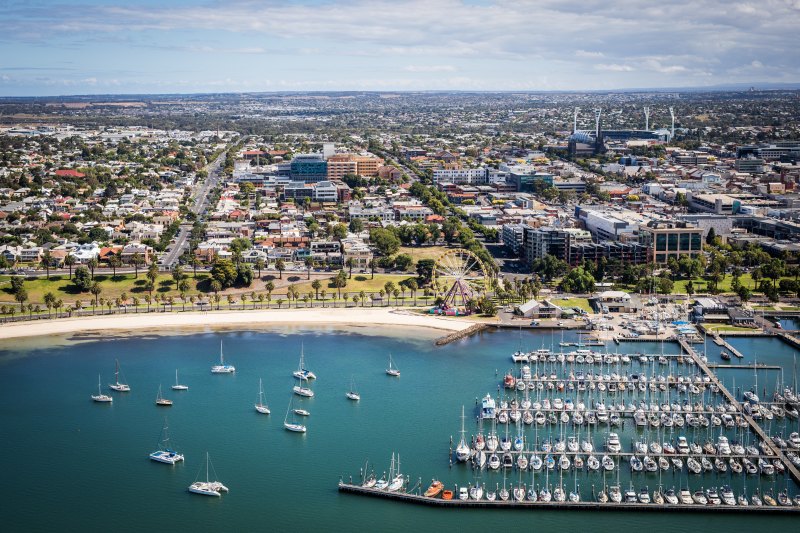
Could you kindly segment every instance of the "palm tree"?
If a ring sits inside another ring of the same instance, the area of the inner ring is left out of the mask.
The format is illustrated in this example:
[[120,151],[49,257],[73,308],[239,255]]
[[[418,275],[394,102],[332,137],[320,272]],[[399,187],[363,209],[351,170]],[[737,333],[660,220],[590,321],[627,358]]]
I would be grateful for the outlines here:
[[114,254],[109,259],[109,265],[111,266],[112,270],[112,277],[116,279],[116,269],[120,267],[122,264],[121,258],[118,255]]
[[97,268],[99,264],[97,258],[93,258],[88,261],[87,265],[89,268],[91,272],[91,278],[93,281],[94,277],[95,269]]
[[413,278],[409,278],[409,279],[405,281],[405,285],[410,291],[411,292],[414,299],[414,305],[416,308],[416,292],[418,289],[418,285],[415,279]]
[[261,278],[261,273],[262,271],[265,267],[265,261],[261,258],[260,258],[256,261],[255,266],[258,272],[258,277]]
[[259,293],[258,296],[259,305],[259,309],[263,309],[263,303],[265,299],[265,295],[263,293]]
[[176,290],[180,290],[179,287],[180,282],[184,279],[185,276],[183,271],[183,267],[177,264],[172,271],[172,277],[176,284]]
[[364,306],[364,302],[366,298],[366,294],[365,291],[361,290],[358,296],[361,301],[361,305],[362,307]]
[[277,259],[275,263],[275,267],[279,272],[279,279],[282,279],[282,273],[285,269],[285,264],[284,260],[279,258],[280,259]]
[[283,298],[279,298],[277,301],[278,305],[279,310],[280,309],[282,304],[285,300]]
[[186,291],[182,291],[180,294],[180,297],[182,301],[182,311],[185,311],[185,304],[188,296]]
[[[126,292],[123,292],[120,296],[121,302],[122,304],[126,304],[127,302],[128,296]],[[125,314],[127,314],[127,306],[125,306]]]
[[311,285],[314,290],[316,295],[316,299],[319,299],[319,291],[322,286],[322,283],[318,279],[313,281]]
[[[102,291],[101,287],[100,287],[99,283],[95,282],[90,286],[90,292],[95,298],[95,307],[97,306],[98,302],[98,298]],[[94,307],[93,310],[94,312]]]
[[395,298],[395,304],[396,306],[399,305],[398,300],[400,293],[399,289],[394,289],[393,294]]
[[357,307],[359,300],[360,296],[358,294],[354,294],[352,297],[352,300]]
[[76,264],[76,260],[74,256],[70,254],[67,254],[63,261],[64,265],[69,267],[69,278],[71,281],[72,277],[72,267]]
[[218,292],[222,290],[222,286],[220,281],[215,279],[211,281],[210,286],[210,287],[213,293],[214,291],[215,296],[218,296]]
[[194,253],[190,253],[189,260],[189,264],[192,266],[193,270],[193,276],[196,280],[197,276],[197,267],[199,266],[200,262],[196,255]]
[[271,301],[271,295],[275,288],[275,286],[273,282],[268,280],[265,284],[265,289],[267,292],[267,297],[268,301]]
[[392,293],[396,290],[395,284],[391,281],[387,281],[384,286],[385,291],[387,298],[387,304],[390,304],[390,301]]
[[138,308],[140,304],[140,301],[138,297],[133,297],[132,300],[132,304],[134,307],[137,314],[138,314]]
[[144,298],[147,305],[148,310],[148,314],[150,312],[150,308],[152,301],[152,297],[150,294],[146,294]]
[[346,265],[349,269],[349,278],[352,279],[352,270],[355,263],[354,259],[351,257],[346,260]]
[[232,306],[235,300],[233,295],[229,294],[228,296],[227,294],[227,300],[229,305],[229,309],[232,309]]
[[216,304],[217,309],[219,312],[219,304],[221,299],[220,295],[215,293],[214,296],[214,301]]
[[49,249],[44,251],[40,264],[45,268],[46,272],[46,277],[49,281],[49,271],[52,264],[53,258],[51,253]]
[[322,306],[324,309],[325,305],[325,301],[326,293],[327,291],[324,289],[323,288],[320,292],[321,297],[322,301]]
[[374,258],[370,260],[368,266],[370,267],[371,271],[371,279],[374,279],[375,269],[375,268],[377,264],[376,260]]
[[131,257],[131,262],[135,268],[135,279],[138,279],[138,268],[144,264],[144,259],[140,253],[136,252]]
[[304,261],[307,271],[307,279],[310,279],[310,272],[312,268],[314,263],[313,258],[309,256],[304,259]]

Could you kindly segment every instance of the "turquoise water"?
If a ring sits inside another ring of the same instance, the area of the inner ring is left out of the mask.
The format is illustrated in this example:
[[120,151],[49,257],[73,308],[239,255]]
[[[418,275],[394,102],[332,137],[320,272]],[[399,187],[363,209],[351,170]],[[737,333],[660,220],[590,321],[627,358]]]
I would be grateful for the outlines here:
[[[498,391],[498,382],[511,366],[510,355],[521,343],[527,350],[559,342],[561,336],[538,332],[489,332],[442,347],[433,347],[430,334],[399,328],[378,336],[321,328],[119,338],[47,347],[23,348],[11,341],[0,346],[0,420],[3,430],[4,529],[14,531],[73,530],[243,530],[321,531],[362,528],[387,531],[432,530],[448,527],[474,532],[523,525],[570,530],[590,524],[595,532],[642,526],[679,531],[713,525],[728,531],[749,529],[768,520],[779,528],[797,524],[788,518],[622,512],[506,511],[436,509],[341,494],[335,488],[340,477],[356,476],[367,459],[379,473],[388,469],[391,452],[400,453],[403,471],[426,482],[435,476],[450,486],[477,480],[466,465],[449,465],[449,437],[458,438],[462,404],[473,417],[476,398]],[[295,399],[294,405],[310,410],[307,435],[288,433],[282,426],[302,342],[307,364],[317,375],[314,399]],[[205,451],[209,451],[215,471],[232,492],[216,500],[186,492],[202,467]],[[720,485],[728,482],[738,490],[743,480],[670,474],[664,476],[636,474],[635,487]],[[92,403],[98,371],[104,385],[113,379],[114,358],[118,358],[132,393],[114,395],[113,406]],[[166,414],[175,447],[187,456],[185,463],[172,467],[147,460],[154,449]],[[211,375],[208,368],[217,361],[220,338],[224,340],[226,361],[238,368],[235,375]],[[585,499],[590,497],[592,484],[602,485],[602,474],[580,474],[577,480]],[[259,415],[253,409],[261,377],[272,415]],[[660,344],[632,343],[609,350],[661,352]],[[175,406],[161,409],[153,404],[160,383]],[[363,398],[356,404],[344,398],[352,375]],[[750,480],[747,487],[784,488],[785,478],[772,481]],[[389,352],[403,375],[398,379],[384,375]],[[483,473],[480,481],[490,487],[503,482],[502,474]],[[176,367],[189,392],[170,391]],[[634,438],[665,436],[638,434],[629,426],[621,437],[624,447]],[[624,464],[619,477],[625,487],[631,474]],[[677,346],[666,344],[663,353],[677,353]],[[576,480],[564,477],[563,484],[572,489]],[[475,432],[475,421],[469,420],[467,431]],[[531,483],[530,472],[520,480]]]

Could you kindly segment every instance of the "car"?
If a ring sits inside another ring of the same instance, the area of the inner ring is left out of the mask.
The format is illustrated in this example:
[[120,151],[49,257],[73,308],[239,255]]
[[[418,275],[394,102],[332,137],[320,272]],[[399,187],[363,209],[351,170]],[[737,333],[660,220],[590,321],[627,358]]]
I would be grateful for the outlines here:
[[536,326],[540,325],[541,322],[538,320],[534,320],[530,322],[531,327],[532,326]]
[[562,321],[560,321],[556,324],[559,326],[563,326],[565,323]]

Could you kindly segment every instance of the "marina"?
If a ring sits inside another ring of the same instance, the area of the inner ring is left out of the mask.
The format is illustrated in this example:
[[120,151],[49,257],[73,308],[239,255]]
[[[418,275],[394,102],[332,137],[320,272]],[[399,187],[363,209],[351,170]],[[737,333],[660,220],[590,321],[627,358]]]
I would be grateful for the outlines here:
[[[236,372],[222,379],[208,371],[219,349],[220,334],[209,333],[175,337],[136,337],[35,349],[24,355],[6,347],[0,393],[34,406],[34,398],[47,396],[83,417],[78,429],[73,419],[46,414],[46,432],[59,435],[60,446],[46,454],[38,417],[8,417],[9,453],[35,453],[50,460],[21,467],[4,460],[9,482],[22,486],[43,483],[59,472],[82,487],[80,498],[59,487],[40,496],[51,511],[67,517],[68,526],[88,529],[91,501],[99,496],[166,503],[183,525],[254,528],[265,518],[283,529],[296,526],[296,514],[282,510],[259,513],[264,496],[288,510],[299,493],[318,511],[304,520],[310,528],[322,528],[343,513],[358,513],[376,521],[390,511],[415,528],[445,527],[486,528],[510,509],[537,508],[539,519],[555,527],[578,527],[590,513],[600,529],[646,523],[653,513],[593,513],[616,508],[596,501],[604,487],[647,489],[651,504],[620,504],[619,510],[672,509],[669,504],[654,503],[659,487],[697,490],[729,486],[736,496],[798,495],[790,473],[733,474],[729,460],[773,463],[776,458],[763,451],[757,435],[737,422],[733,428],[713,425],[729,402],[707,382],[695,382],[703,371],[674,343],[609,343],[607,362],[577,363],[513,363],[509,358],[519,347],[519,331],[490,330],[436,348],[429,336],[398,335],[370,336],[319,328],[271,332],[231,332],[223,334],[225,353],[236,365]],[[475,468],[470,456],[461,464],[456,457],[464,409],[464,441],[471,456],[478,433],[487,438],[492,424],[479,418],[481,401],[489,391],[496,403],[494,415],[508,414],[508,424],[494,423],[498,449],[507,442],[511,467]],[[174,395],[175,405],[169,409],[171,447],[186,458],[171,467],[141,458],[152,451],[164,414],[152,401],[160,382],[175,383],[175,369],[180,368],[180,382],[192,387]],[[390,498],[353,498],[378,494],[346,487],[350,473],[358,474],[367,457],[376,482],[396,480],[389,463],[392,452],[402,455],[402,481],[393,484]],[[88,393],[97,394],[97,370],[111,371],[118,357],[133,392],[115,395],[105,407],[91,401]],[[651,404],[680,403],[683,429],[636,425],[632,406],[653,415]],[[398,506],[395,501],[418,501],[433,475],[443,483],[433,502],[453,502],[453,508],[476,509],[489,502],[496,511],[484,515],[444,513],[434,505]],[[556,424],[511,422],[511,400],[535,402],[538,391],[540,404],[548,397],[552,406],[544,413],[558,415]],[[299,397],[291,392],[301,343],[316,375],[313,398]],[[218,479],[232,490],[223,497],[199,498],[186,490],[193,481],[206,482],[206,451],[220,477],[211,472],[208,483]],[[702,449],[710,442],[717,444],[720,435],[751,449],[724,456],[726,472],[718,472],[714,455]],[[524,332],[523,346],[567,352],[582,348],[558,345],[560,338],[544,331]],[[769,343],[771,358],[762,357],[765,364],[783,365],[786,385],[791,385],[792,349]],[[770,406],[780,372],[757,369],[761,405]],[[651,443],[676,442],[682,435],[701,448],[698,454],[651,452]],[[787,445],[798,420],[786,417],[762,422],[769,435],[783,435]],[[526,391],[504,388],[503,379],[510,370],[517,378],[526,364],[543,379],[525,381]],[[118,518],[157,528],[168,516],[158,510],[146,516],[124,509]],[[284,418],[261,415],[253,406],[263,390],[263,404],[286,405],[293,396],[294,405]],[[721,526],[731,531],[749,522],[737,503],[734,511],[716,514]],[[736,383],[730,390],[752,388],[753,369],[727,372]],[[96,455],[96,462],[71,466],[70,455],[78,446]],[[573,400],[569,423],[562,423],[553,402],[557,398]],[[675,527],[692,528],[694,512],[670,514]],[[590,423],[587,411],[596,411],[603,398],[610,421]],[[659,470],[650,473],[634,446],[641,441]],[[627,389],[632,373],[647,376],[645,391]],[[496,504],[505,484],[510,500],[518,487],[526,499]],[[108,484],[106,464],[113,463],[124,484]],[[769,511],[777,522],[797,516],[777,505]],[[627,390],[611,395],[608,390],[614,371]],[[685,415],[707,418],[709,427],[690,428]],[[620,449],[615,452],[605,449],[609,432],[618,433]],[[526,502],[530,490],[551,495],[550,502]],[[548,470],[541,445],[549,440],[554,467]],[[12,492],[8,502],[24,511],[22,494]],[[284,422],[307,426],[306,434],[285,430]],[[392,353],[392,368],[401,367],[402,379],[386,375]],[[696,458],[703,472],[690,473],[688,458]],[[573,416],[582,400],[583,423],[576,425]],[[397,431],[408,425],[425,428],[425,433]],[[563,342],[578,342],[579,336],[567,330]],[[26,523],[40,523],[39,517],[22,512]],[[639,473],[630,468],[634,457],[644,464]],[[776,337],[740,341],[782,343]],[[582,372],[586,389],[578,393],[578,371]],[[356,390],[362,400],[353,402],[345,393]],[[590,441],[594,452],[582,452],[581,442]],[[456,394],[442,386],[443,381],[458,385]],[[620,426],[610,426],[611,413],[619,415]],[[702,505],[683,505],[681,510],[705,510]],[[296,416],[294,407],[307,410],[311,417]],[[708,360],[718,358],[709,339]],[[614,462],[613,470],[605,470],[604,455]],[[539,455],[540,469],[534,471],[532,455]],[[523,454],[529,462],[525,470],[518,466]],[[528,390],[529,383],[542,383],[543,389]],[[667,470],[661,470],[660,459],[670,460]],[[522,450],[513,446],[521,431]],[[705,472],[702,459],[710,460],[711,470]],[[658,376],[663,375],[666,390],[660,390]],[[570,461],[569,467],[561,469],[562,456]],[[601,466],[592,471],[592,454]],[[439,391],[432,410],[431,391]],[[101,519],[110,520],[112,515],[101,510]],[[264,483],[265,479],[279,479],[281,484]],[[554,451],[560,439],[565,450]]]

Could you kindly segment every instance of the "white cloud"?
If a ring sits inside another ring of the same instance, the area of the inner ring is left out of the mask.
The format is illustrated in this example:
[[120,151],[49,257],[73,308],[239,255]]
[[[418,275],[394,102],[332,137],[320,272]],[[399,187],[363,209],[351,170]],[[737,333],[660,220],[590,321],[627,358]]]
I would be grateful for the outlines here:
[[623,64],[598,64],[593,67],[598,70],[613,72],[631,72],[635,70],[632,66]]
[[409,65],[404,68],[405,71],[412,72],[423,72],[427,73],[438,72],[455,72],[456,68],[451,65]]

